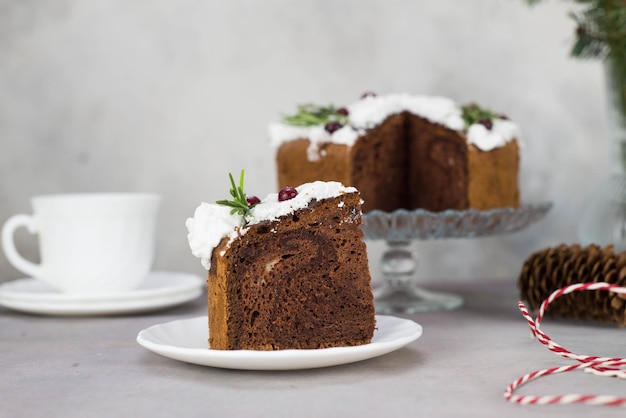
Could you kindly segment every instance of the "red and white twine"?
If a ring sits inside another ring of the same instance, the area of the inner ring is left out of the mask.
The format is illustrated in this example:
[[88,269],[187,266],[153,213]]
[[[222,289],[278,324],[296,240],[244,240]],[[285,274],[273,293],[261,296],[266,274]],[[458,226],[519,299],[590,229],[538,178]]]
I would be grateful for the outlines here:
[[506,389],[504,395],[507,400],[520,404],[576,404],[621,406],[626,407],[626,398],[607,395],[583,394],[549,395],[540,396],[528,395],[515,395],[514,391],[524,384],[543,376],[577,370],[582,370],[600,376],[616,377],[626,379],[626,359],[614,357],[604,357],[575,354],[555,342],[546,334],[540,330],[539,325],[549,304],[560,296],[576,291],[604,290],[615,293],[626,294],[626,287],[601,282],[597,283],[580,283],[567,286],[553,292],[541,305],[534,321],[522,301],[517,305],[530,326],[532,336],[554,353],[567,359],[576,360],[577,364],[534,371],[521,377],[510,384]]

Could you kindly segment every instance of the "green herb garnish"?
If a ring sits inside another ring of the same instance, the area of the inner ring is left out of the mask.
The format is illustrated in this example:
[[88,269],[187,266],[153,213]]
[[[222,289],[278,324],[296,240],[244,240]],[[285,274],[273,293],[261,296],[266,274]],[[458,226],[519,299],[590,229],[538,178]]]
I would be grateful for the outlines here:
[[215,202],[218,204],[228,206],[232,208],[230,215],[237,214],[243,217],[244,223],[248,221],[245,219],[252,216],[250,212],[251,207],[248,203],[246,195],[243,189],[244,183],[244,171],[242,168],[239,181],[239,186],[236,186],[232,175],[230,172],[229,175],[231,186],[230,193],[234,200],[219,200]]
[[348,121],[347,114],[343,114],[340,110],[332,105],[324,106],[320,106],[312,104],[305,104],[301,105],[298,105],[298,112],[294,115],[286,116],[283,118],[283,122],[290,125],[307,127],[310,126],[324,125],[331,122],[337,122],[344,126]]
[[502,119],[503,116],[495,113],[490,110],[481,107],[474,103],[470,104],[461,106],[462,114],[461,116],[465,123],[467,128],[471,125],[480,123],[484,125],[490,130],[492,123],[494,119]]

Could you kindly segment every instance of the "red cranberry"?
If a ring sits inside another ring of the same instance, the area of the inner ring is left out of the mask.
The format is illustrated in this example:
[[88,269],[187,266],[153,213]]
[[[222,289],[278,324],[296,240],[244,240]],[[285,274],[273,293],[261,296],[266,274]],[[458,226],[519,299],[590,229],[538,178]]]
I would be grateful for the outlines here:
[[325,125],[325,130],[331,134],[336,131],[343,127],[342,126],[340,123],[336,122],[330,122]]
[[279,191],[278,198],[279,201],[283,201],[292,199],[296,197],[298,193],[296,189],[292,187],[287,186],[285,187],[284,187]]
[[489,130],[491,130],[493,126],[493,122],[489,119],[485,118],[480,120],[479,123],[486,127]]
[[349,112],[346,107],[342,107],[336,110],[337,115],[338,114],[344,116],[348,116]]
[[249,207],[252,207],[260,203],[261,202],[259,198],[256,196],[251,196],[246,198],[247,203]]
[[503,114],[498,115],[499,118],[503,120],[507,120],[509,119],[507,115]]
[[376,93],[375,93],[371,91],[366,91],[361,95],[361,99],[363,99],[367,97],[375,97],[377,96]]

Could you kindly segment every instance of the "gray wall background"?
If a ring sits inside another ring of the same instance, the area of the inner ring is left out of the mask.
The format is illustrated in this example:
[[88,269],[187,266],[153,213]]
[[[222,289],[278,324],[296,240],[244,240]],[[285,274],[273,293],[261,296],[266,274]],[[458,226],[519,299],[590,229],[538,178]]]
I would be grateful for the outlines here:
[[[421,258],[419,277],[424,280],[472,280],[478,278],[500,278],[513,282],[526,256],[543,247],[576,240],[576,228],[587,197],[611,171],[602,63],[574,60],[568,56],[575,24],[566,15],[575,3],[554,0],[530,9],[523,0],[366,0],[362,1],[214,0],[0,0],[0,222],[15,213],[30,213],[30,196],[51,193],[109,191],[154,191],[162,194],[155,269],[206,273],[188,249],[184,223],[200,202],[228,197],[227,173],[247,169],[247,192],[262,196],[276,190],[274,156],[267,139],[267,124],[304,102],[344,104],[357,99],[364,90],[444,95],[461,102],[475,101],[507,114],[522,127],[523,138],[521,187],[523,202],[553,201],[555,205],[548,218],[524,231],[510,235],[486,238],[415,242],[415,248]],[[24,254],[37,259],[36,239],[23,231],[17,237]],[[0,281],[24,276],[0,256]],[[384,243],[368,242],[374,277]]]

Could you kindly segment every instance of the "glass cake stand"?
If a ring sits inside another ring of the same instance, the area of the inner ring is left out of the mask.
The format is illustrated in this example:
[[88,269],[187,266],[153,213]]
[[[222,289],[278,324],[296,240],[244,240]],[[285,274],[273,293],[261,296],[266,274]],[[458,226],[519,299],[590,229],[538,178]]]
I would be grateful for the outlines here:
[[381,268],[383,276],[383,284],[374,290],[376,311],[380,314],[397,313],[412,313],[455,309],[462,305],[463,301],[461,297],[453,294],[428,291],[416,286],[415,273],[417,266],[417,259],[410,247],[412,240],[418,240],[449,238],[468,238],[497,235],[518,231],[543,218],[552,206],[551,202],[530,205],[523,205],[518,208],[499,208],[482,211],[473,209],[465,210],[448,210],[440,212],[433,212],[421,209],[413,210],[400,209],[392,212],[385,212],[374,210],[364,214],[362,226],[366,240],[385,240],[386,248],[381,261]]

